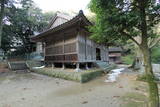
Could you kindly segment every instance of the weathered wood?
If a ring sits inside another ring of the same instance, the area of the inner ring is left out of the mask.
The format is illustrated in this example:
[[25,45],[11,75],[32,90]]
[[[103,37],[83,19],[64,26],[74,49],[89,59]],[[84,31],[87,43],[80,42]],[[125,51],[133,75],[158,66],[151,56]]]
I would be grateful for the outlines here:
[[100,53],[101,59],[100,57],[101,61],[108,61],[108,51],[106,46],[99,44],[95,43],[94,41],[89,39],[89,35],[88,34],[90,33],[87,33],[82,30],[80,31],[79,31],[78,35],[77,35],[79,47],[78,60],[78,61],[83,62],[92,62],[96,61],[96,48],[100,49]]
[[[99,49],[99,57],[101,58],[97,58],[101,61],[108,61],[108,52],[107,47],[101,44],[98,44],[89,38],[90,34],[91,34],[86,28],[87,25],[91,25],[91,24],[85,16],[82,13],[80,14],[74,18],[66,22],[65,23],[66,19],[55,17],[52,21],[52,26],[50,23],[50,27],[48,31],[44,32],[33,39],[39,41],[45,41],[45,61],[58,62],[64,63],[65,62],[93,62],[97,61],[96,58],[97,56],[96,49]],[[53,30],[53,31],[51,30],[52,28]],[[45,34],[45,38],[44,36]]]
[[45,56],[45,61],[49,61],[58,62],[71,62],[69,61],[74,62],[74,61],[77,62],[78,61],[77,54],[70,54],[66,55],[61,55],[49,56]]

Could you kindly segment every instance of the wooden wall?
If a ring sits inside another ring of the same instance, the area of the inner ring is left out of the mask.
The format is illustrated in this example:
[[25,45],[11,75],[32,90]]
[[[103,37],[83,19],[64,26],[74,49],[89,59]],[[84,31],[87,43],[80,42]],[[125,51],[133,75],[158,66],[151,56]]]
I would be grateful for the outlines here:
[[76,42],[77,38],[76,40],[76,35],[64,35],[66,34],[62,35],[57,36],[57,35],[51,40],[46,42],[45,53],[45,60],[49,61],[58,62],[62,62],[77,61],[78,58],[77,53]]
[[46,61],[59,62],[93,62],[97,61],[96,58],[96,48],[99,48],[100,50],[101,61],[108,61],[108,49],[103,45],[98,44],[93,41],[94,40],[89,39],[89,34],[81,30],[75,34],[66,34],[56,36],[58,35],[53,35],[53,38],[49,40],[46,42],[45,53],[45,59]]
[[93,40],[89,39],[89,34],[83,31],[80,31],[77,36],[78,42],[77,41],[78,49],[78,61],[81,62],[92,62],[96,61],[96,48],[99,48],[100,50],[101,57],[101,61],[108,61],[108,50],[106,46],[95,43]]

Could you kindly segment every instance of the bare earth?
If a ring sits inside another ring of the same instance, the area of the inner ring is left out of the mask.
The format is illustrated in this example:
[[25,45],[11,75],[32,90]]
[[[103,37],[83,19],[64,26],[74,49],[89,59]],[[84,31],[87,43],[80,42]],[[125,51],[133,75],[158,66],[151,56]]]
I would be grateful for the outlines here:
[[33,73],[20,73],[6,72],[4,73],[0,73],[0,107],[123,107],[126,103],[123,99],[123,97],[127,95],[127,93],[141,93],[145,94],[145,91],[139,89],[140,86],[144,86],[144,83],[135,81],[136,75],[136,73],[126,72],[120,75],[117,82],[113,83],[104,83],[106,76],[100,77],[87,83],[83,84],[66,80],[55,78],[50,77]]

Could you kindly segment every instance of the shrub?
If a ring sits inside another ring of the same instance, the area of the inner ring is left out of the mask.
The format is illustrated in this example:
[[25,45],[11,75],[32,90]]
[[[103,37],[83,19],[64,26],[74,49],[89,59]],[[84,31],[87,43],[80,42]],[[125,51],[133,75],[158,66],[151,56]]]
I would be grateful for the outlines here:
[[123,55],[122,60],[124,64],[128,64],[129,65],[133,63],[134,57],[133,55],[126,55],[128,56],[124,56]]

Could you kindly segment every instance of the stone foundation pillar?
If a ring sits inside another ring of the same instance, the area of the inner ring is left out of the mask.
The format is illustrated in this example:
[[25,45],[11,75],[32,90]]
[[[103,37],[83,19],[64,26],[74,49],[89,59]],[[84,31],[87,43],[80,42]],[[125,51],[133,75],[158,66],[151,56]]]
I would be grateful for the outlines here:
[[88,63],[86,63],[85,66],[86,70],[90,69],[88,67]]
[[52,63],[52,69],[56,68],[55,67],[54,63]]
[[80,67],[80,63],[77,63],[76,66],[75,72],[81,72]]
[[65,64],[63,62],[62,66],[62,70],[66,69],[65,68]]

